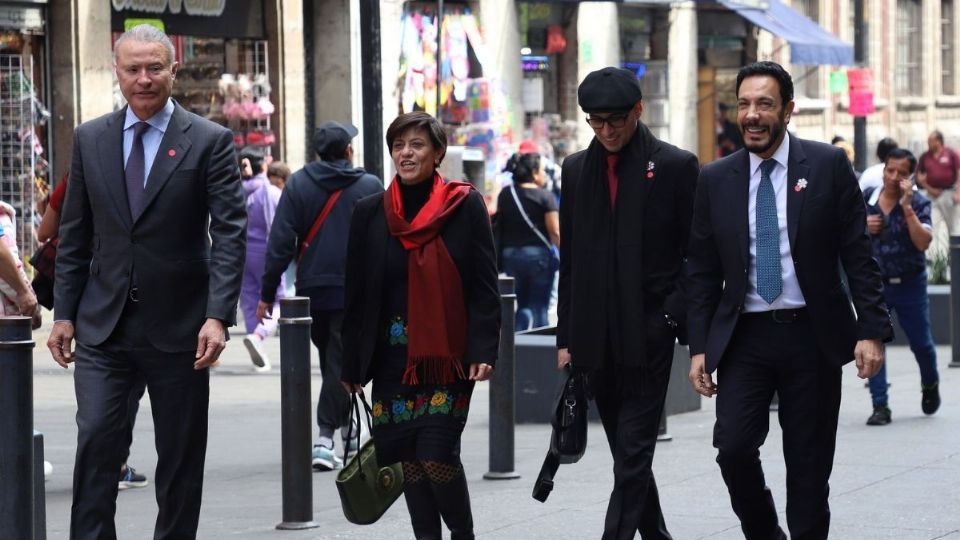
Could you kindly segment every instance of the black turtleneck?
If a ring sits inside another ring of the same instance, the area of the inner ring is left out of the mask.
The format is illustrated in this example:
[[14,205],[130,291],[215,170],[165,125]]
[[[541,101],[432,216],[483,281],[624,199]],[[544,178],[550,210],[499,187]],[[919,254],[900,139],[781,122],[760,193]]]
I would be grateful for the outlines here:
[[412,222],[420,210],[426,203],[432,190],[433,182],[431,178],[412,185],[408,185],[401,182],[400,189],[405,219],[409,222]]

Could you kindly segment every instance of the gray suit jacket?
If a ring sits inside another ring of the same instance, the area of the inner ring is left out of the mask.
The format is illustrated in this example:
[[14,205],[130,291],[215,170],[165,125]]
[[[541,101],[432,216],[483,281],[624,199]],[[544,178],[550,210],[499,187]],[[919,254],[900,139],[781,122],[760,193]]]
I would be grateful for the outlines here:
[[227,326],[234,325],[244,263],[246,211],[231,131],[176,106],[147,180],[142,213],[132,216],[128,205],[124,178],[123,137],[124,109],[82,124],[75,131],[71,172],[61,219],[55,286],[55,319],[74,321],[77,342],[94,347],[104,342],[116,327],[132,284],[138,287],[141,307],[149,323],[148,339],[158,349],[170,353],[196,349],[198,332],[206,318],[221,319]]

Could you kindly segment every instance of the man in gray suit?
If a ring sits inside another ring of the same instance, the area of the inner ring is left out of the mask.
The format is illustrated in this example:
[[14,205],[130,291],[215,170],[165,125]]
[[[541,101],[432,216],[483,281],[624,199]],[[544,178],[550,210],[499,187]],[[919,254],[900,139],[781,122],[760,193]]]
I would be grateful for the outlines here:
[[[177,69],[172,42],[160,31],[144,24],[128,31],[117,40],[114,53],[116,75],[128,107],[80,125],[75,132],[70,180],[62,215],[56,272],[54,326],[47,344],[56,362],[65,368],[74,361],[78,433],[70,538],[75,539],[116,539],[114,520],[123,435],[127,427],[128,394],[138,375],[146,379],[153,412],[157,446],[156,493],[159,509],[154,539],[195,539],[199,516],[206,445],[209,392],[208,368],[225,348],[226,328],[234,324],[244,258],[246,214],[231,132],[185,110],[169,98]],[[76,353],[71,352],[72,340],[77,339]]]

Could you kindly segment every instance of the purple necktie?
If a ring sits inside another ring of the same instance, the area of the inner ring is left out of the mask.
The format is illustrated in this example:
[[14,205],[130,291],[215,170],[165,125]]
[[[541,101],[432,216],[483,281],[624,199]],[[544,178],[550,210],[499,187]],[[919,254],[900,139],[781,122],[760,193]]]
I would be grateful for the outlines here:
[[132,218],[136,219],[142,209],[145,179],[145,162],[144,147],[142,139],[143,135],[150,126],[148,123],[140,121],[133,125],[134,132],[133,141],[125,170],[125,178],[128,202]]

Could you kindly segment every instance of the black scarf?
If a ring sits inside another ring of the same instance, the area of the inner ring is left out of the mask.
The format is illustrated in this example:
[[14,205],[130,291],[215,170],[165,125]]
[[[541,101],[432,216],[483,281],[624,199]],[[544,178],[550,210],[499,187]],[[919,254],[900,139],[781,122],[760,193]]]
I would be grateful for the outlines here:
[[[594,138],[586,151],[582,168],[575,190],[576,203],[573,236],[573,259],[580,262],[573,275],[571,329],[582,329],[576,333],[574,349],[578,366],[600,368],[603,357],[627,369],[639,369],[645,356],[644,351],[643,268],[642,251],[644,207],[655,180],[647,176],[651,153],[657,142],[644,123],[638,123],[637,131],[621,152],[617,167],[618,189],[615,211],[611,209],[607,176],[607,150]],[[597,331],[581,331],[589,328]]]

